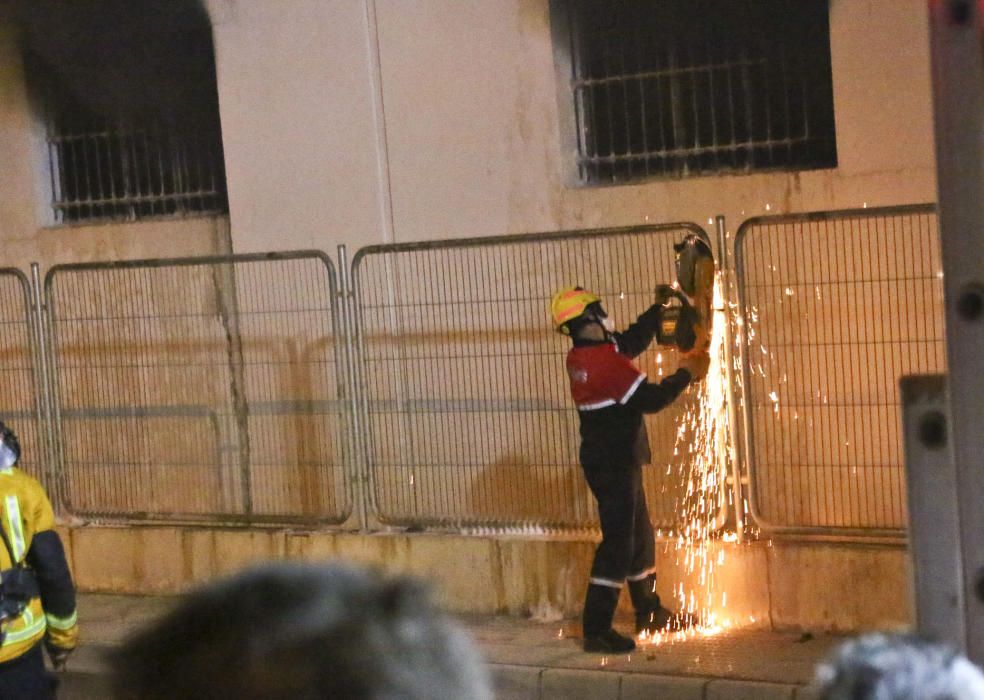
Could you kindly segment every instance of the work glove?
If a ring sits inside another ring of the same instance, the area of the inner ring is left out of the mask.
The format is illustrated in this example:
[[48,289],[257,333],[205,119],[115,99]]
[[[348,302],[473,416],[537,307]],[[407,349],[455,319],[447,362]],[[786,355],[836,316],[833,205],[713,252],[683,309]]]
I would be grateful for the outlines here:
[[67,661],[73,650],[63,648],[47,642],[45,644],[52,667],[56,671],[61,671],[65,669]]
[[693,383],[701,381],[706,377],[709,367],[710,359],[709,354],[705,351],[695,351],[681,356],[679,364],[679,367],[688,371],[691,375]]
[[662,306],[676,296],[676,293],[672,286],[667,284],[659,284],[655,290],[655,304],[658,306]]

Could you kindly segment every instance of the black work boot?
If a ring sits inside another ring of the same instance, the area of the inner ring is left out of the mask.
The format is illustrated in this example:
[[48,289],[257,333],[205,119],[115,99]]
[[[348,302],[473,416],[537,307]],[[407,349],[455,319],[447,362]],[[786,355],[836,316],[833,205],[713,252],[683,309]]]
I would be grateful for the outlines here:
[[612,627],[612,622],[618,601],[620,590],[613,587],[589,584],[585,600],[583,619],[583,649],[588,652],[621,653],[632,651],[636,646],[633,640],[618,633]]
[[650,575],[643,579],[635,581],[629,581],[629,590],[635,613],[635,624],[636,632],[651,636],[657,632],[677,631],[693,626],[693,617],[685,614],[677,614],[662,606],[660,598],[655,591],[656,582],[655,575]]
[[634,640],[619,633],[613,629],[610,628],[600,634],[589,637],[585,636],[583,642],[583,650],[587,652],[610,653],[626,653],[636,649],[636,644]]

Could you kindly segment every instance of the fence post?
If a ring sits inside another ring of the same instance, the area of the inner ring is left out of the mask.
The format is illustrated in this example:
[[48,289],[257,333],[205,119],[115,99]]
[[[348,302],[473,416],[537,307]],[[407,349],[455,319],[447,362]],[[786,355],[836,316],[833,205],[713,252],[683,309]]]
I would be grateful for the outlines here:
[[345,380],[346,403],[349,416],[347,423],[348,438],[346,443],[344,460],[359,530],[363,532],[367,531],[367,482],[363,464],[361,442],[363,438],[363,432],[361,424],[360,395],[357,367],[355,340],[354,297],[346,246],[342,244],[337,246],[338,272],[339,285],[338,292],[341,326],[338,330],[344,340]]
[[901,377],[899,385],[902,401],[902,414],[909,517],[909,547],[913,581],[916,625],[920,633],[962,647],[966,640],[965,599],[959,530],[959,516],[953,505],[959,501],[956,470],[951,458],[946,380],[943,374]]
[[[984,255],[979,241],[984,209],[981,191],[984,186],[984,141],[981,137],[981,126],[984,115],[984,7],[977,2],[950,0],[929,3],[930,39],[940,232],[945,291],[945,326],[949,378],[950,448],[955,471],[957,503],[944,506],[951,510],[956,505],[959,526],[957,546],[961,551],[962,571],[947,571],[951,577],[961,577],[964,588],[965,651],[972,661],[984,664],[984,544],[980,536],[984,528],[984,508],[979,495],[984,491],[984,473],[980,466],[984,443],[984,403],[980,398],[984,389],[984,364],[981,353],[984,337]],[[934,513],[919,514],[933,519]]]
[[31,302],[33,318],[33,329],[35,336],[36,360],[40,375],[40,384],[37,405],[40,420],[39,428],[43,435],[46,464],[45,477],[49,494],[55,502],[57,508],[61,511],[66,501],[63,492],[63,471],[59,457],[57,431],[59,426],[55,425],[53,404],[54,398],[51,390],[52,384],[48,359],[47,332],[47,307],[40,279],[39,263],[31,262],[32,286]]
[[715,219],[718,254],[721,284],[721,299],[724,318],[723,335],[724,367],[726,386],[726,398],[728,422],[728,448],[726,458],[730,465],[730,476],[736,532],[739,541],[743,541],[745,520],[741,462],[738,451],[736,430],[738,418],[733,349],[732,310],[733,286],[724,216],[718,215]]

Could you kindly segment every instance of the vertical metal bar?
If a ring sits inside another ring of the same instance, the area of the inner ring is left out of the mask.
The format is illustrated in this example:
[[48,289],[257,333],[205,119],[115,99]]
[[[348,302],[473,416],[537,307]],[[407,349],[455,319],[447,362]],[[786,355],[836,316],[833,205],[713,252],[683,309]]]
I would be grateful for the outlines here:
[[54,223],[61,223],[63,212],[60,206],[62,202],[64,189],[64,168],[62,163],[63,159],[61,155],[61,141],[54,113],[55,111],[54,102],[49,91],[44,107],[45,124],[51,194],[50,204]]
[[716,69],[715,60],[712,48],[713,44],[707,30],[708,25],[704,24],[703,28],[704,34],[704,54],[707,65],[708,87],[708,102],[710,109],[711,144],[710,144],[714,159],[714,169],[719,170],[721,166],[720,162],[721,150],[718,138],[718,110],[717,97],[715,93],[715,73]]
[[[643,161],[643,171],[646,176],[651,175],[651,159],[649,142],[647,105],[646,84],[646,78],[639,74],[636,79],[639,92],[640,104],[640,119]],[[634,31],[633,35],[636,52],[636,61],[637,71],[641,74],[645,69],[645,62],[643,57],[648,55],[643,49],[643,40],[640,29],[642,23],[637,21],[634,24]]]
[[158,213],[157,208],[160,204],[159,200],[155,195],[153,184],[150,153],[150,140],[148,134],[150,126],[148,121],[140,126],[139,132],[142,137],[143,150],[142,157],[142,173],[146,178],[142,193],[146,198],[147,214],[154,215]]
[[747,48],[743,45],[740,52],[741,72],[741,83],[745,121],[745,126],[747,130],[747,138],[746,142],[747,152],[746,170],[753,170],[755,166],[754,139],[754,114],[755,94],[752,88],[751,73],[752,61],[747,52]]
[[70,195],[64,202],[68,205],[64,210],[72,220],[76,220],[81,217],[82,207],[79,197],[80,188],[79,179],[78,157],[76,146],[76,138],[73,136],[65,136],[63,142],[63,153],[71,148],[72,157],[71,180],[73,187]]
[[357,254],[353,259],[347,282],[351,300],[349,323],[346,342],[352,347],[351,361],[352,367],[353,429],[358,432],[358,439],[353,446],[357,449],[356,464],[362,466],[363,491],[360,506],[365,515],[361,526],[363,531],[371,530],[375,522],[379,520],[379,507],[376,495],[377,486],[373,464],[369,457],[373,442],[372,438],[373,424],[369,414],[372,391],[364,376],[364,365],[368,360],[364,337],[365,324],[360,281],[361,259]]
[[700,116],[698,92],[698,76],[700,72],[694,57],[694,49],[693,45],[688,43],[687,47],[688,65],[685,67],[689,76],[691,98],[692,120],[690,126],[693,132],[693,136],[690,145],[695,151],[701,147],[700,136]]
[[[675,40],[672,36],[669,41],[668,54],[668,61],[670,88],[670,107],[672,140],[669,148],[676,153],[685,147],[685,136],[686,128],[683,117],[682,109],[683,109],[681,93],[681,73],[677,59],[677,46]],[[673,161],[686,158],[682,155],[675,154],[669,158]],[[672,170],[678,173],[683,171],[683,167],[675,164]]]
[[737,410],[737,394],[735,384],[734,361],[732,348],[733,338],[731,304],[733,297],[733,283],[729,257],[725,217],[719,214],[715,219],[722,296],[724,360],[726,388],[726,406],[728,418],[729,445],[728,454],[721,456],[730,462],[734,513],[737,538],[740,543],[743,539],[745,518],[742,495],[742,471],[735,434],[738,419]]
[[[727,84],[729,121],[730,133],[729,150],[731,154],[731,163],[732,167],[737,168],[738,163],[737,132],[736,128],[734,76],[735,68],[734,64],[729,61],[724,67]],[[731,45],[729,41],[728,46],[728,54],[729,60],[731,55]]]
[[136,215],[133,203],[133,198],[136,193],[133,181],[133,166],[128,139],[128,126],[121,120],[117,120],[117,139],[120,158],[123,193],[123,201],[118,203],[122,205],[121,210],[125,207],[127,218],[134,219]]
[[176,125],[172,125],[173,142],[172,164],[176,185],[173,200],[177,214],[183,215],[187,214],[189,201],[188,194],[190,187],[187,163],[187,143],[188,133]]
[[945,379],[943,375],[905,376],[900,381],[903,409],[903,425],[905,437],[906,473],[908,482],[909,536],[914,579],[915,608],[917,629],[922,634],[962,647],[965,642],[964,596],[958,512],[952,506],[959,500],[956,472],[950,452]]
[[[124,167],[124,163],[121,153],[122,145],[121,147],[118,131],[114,131],[111,126],[111,122],[107,120],[105,124],[105,132],[104,136],[107,152],[107,167],[109,175],[109,186],[110,194],[109,198],[113,200],[111,208],[115,216],[116,212],[115,209],[118,205],[118,200],[120,196],[118,187],[116,174],[117,170],[116,166],[119,165],[121,179],[123,176],[122,168]],[[119,157],[114,159],[114,146]]]
[[338,289],[336,295],[339,311],[340,326],[335,329],[336,334],[341,334],[344,340],[344,381],[340,384],[344,388],[347,409],[349,413],[347,423],[349,428],[347,437],[344,462],[347,473],[353,506],[357,514],[357,523],[359,530],[365,532],[368,525],[368,510],[367,495],[368,481],[367,466],[361,458],[365,451],[361,441],[363,435],[362,418],[358,403],[360,388],[357,378],[356,363],[354,308],[355,300],[346,246],[342,244],[337,246],[338,275]]
[[742,376],[742,456],[748,478],[748,487],[747,506],[743,499],[742,508],[749,508],[748,518],[760,513],[757,505],[757,485],[755,457],[751,435],[753,406],[751,402],[752,396],[751,387],[752,375],[750,342],[748,326],[750,317],[749,308],[750,304],[745,292],[746,260],[744,254],[744,245],[749,232],[753,230],[746,224],[741,225],[735,237],[735,268],[739,322],[738,326],[739,330],[739,364]]
[[[154,142],[156,146],[157,160],[157,168],[159,179],[159,191],[156,193],[160,196],[161,210],[162,215],[167,213],[167,197],[168,191],[166,181],[166,172],[164,160],[164,146],[165,142],[169,142],[170,137],[170,133],[162,130],[160,118],[156,118],[152,122],[156,137]],[[150,161],[150,157],[148,153],[148,162]]]
[[784,126],[784,137],[787,154],[787,159],[786,163],[787,167],[793,162],[793,156],[792,147],[794,136],[792,133],[791,124],[789,92],[789,81],[787,61],[786,42],[786,37],[781,34],[777,38],[779,45],[779,64],[782,80],[782,96],[784,108],[784,115],[785,119]]
[[[765,51],[761,64],[762,80],[761,91],[756,96],[756,102],[762,103],[764,112],[766,151],[768,160],[767,165],[773,166],[773,141],[774,137],[772,129],[772,108],[770,92],[770,82],[771,76],[769,71],[771,60],[771,49],[775,47],[770,45]],[[788,9],[783,10],[788,14]]]
[[96,198],[101,201],[105,201],[107,196],[104,190],[100,152],[100,133],[94,133],[89,136],[95,165],[95,175],[96,187],[90,192],[90,196]]
[[32,268],[32,280],[31,284],[18,270],[11,277],[18,285],[22,293],[23,304],[21,310],[22,317],[26,332],[28,349],[28,359],[30,366],[28,389],[34,400],[36,440],[39,449],[38,462],[42,481],[47,489],[57,497],[52,464],[47,418],[47,412],[45,406],[46,394],[44,390],[43,377],[39,322],[39,299],[36,293],[37,286],[34,277],[35,273]]
[[56,447],[58,433],[60,426],[56,422],[52,407],[56,405],[53,393],[48,354],[48,347],[45,330],[47,325],[47,308],[40,278],[39,265],[36,261],[31,263],[32,289],[33,328],[36,350],[36,361],[40,371],[41,384],[37,405],[38,416],[43,419],[39,424],[39,428],[43,433],[46,464],[45,474],[49,493],[52,494],[57,508],[64,508],[67,503],[63,480],[64,474],[61,464],[59,452]]
[[595,148],[594,131],[588,127],[589,112],[593,113],[593,103],[588,96],[587,88],[582,84],[584,77],[582,54],[582,22],[581,13],[571,8],[570,4],[563,3],[570,25],[570,49],[572,69],[571,83],[575,98],[575,114],[578,142],[578,153],[579,179],[583,182],[597,178],[596,166],[587,159],[594,154]]
[[965,0],[931,0],[929,7],[941,241],[945,277],[946,327],[948,346],[952,458],[955,464],[962,570],[949,573],[963,582],[965,602],[966,652],[972,661],[984,663],[984,517],[981,495],[984,491],[984,471],[979,467],[984,448],[984,361],[980,352],[984,344],[984,248],[980,243],[980,230],[984,215],[984,140],[980,135],[984,120],[984,41],[979,30],[982,20],[980,3]]
[[[622,116],[624,128],[623,134],[625,139],[624,162],[626,166],[625,175],[630,178],[633,176],[633,157],[631,120],[629,108],[629,96],[630,74],[626,65],[626,50],[624,40],[618,43],[620,65],[621,69],[618,82],[623,104]],[[613,155],[617,158],[613,162],[613,168],[618,164],[618,155],[613,147]],[[624,12],[624,5],[619,9]],[[622,28],[627,31],[627,26]]]
[[[615,153],[615,136],[613,102],[614,91],[613,86],[614,82],[611,78],[613,70],[611,64],[611,54],[614,50],[614,43],[610,33],[605,38],[605,47],[603,52],[605,81],[598,89],[604,89],[607,95],[606,104],[608,135],[608,146],[607,153],[598,155],[605,155],[611,167],[607,180],[611,182],[617,181]],[[612,12],[617,12],[615,7]],[[596,167],[600,168],[600,163]]]
[[85,190],[84,194],[79,199],[89,204],[89,216],[95,215],[98,216],[102,213],[102,208],[98,205],[94,205],[95,195],[91,176],[91,166],[89,160],[88,135],[84,129],[79,132],[77,141],[81,155],[81,162],[80,166],[83,171]]

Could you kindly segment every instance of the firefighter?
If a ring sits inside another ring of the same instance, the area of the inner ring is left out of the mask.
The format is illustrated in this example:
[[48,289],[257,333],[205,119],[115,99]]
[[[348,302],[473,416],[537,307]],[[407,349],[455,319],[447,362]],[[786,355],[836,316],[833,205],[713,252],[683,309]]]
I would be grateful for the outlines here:
[[46,671],[41,648],[43,641],[54,669],[61,670],[77,642],[75,590],[61,541],[54,529],[54,514],[48,498],[39,482],[16,467],[21,452],[17,436],[0,420],[0,598],[0,699],[54,699],[56,680]]
[[593,562],[583,610],[583,649],[590,652],[627,652],[635,648],[635,642],[611,628],[622,585],[626,580],[635,612],[637,633],[650,633],[684,621],[664,607],[655,591],[655,542],[642,483],[641,467],[651,459],[643,416],[666,408],[690,383],[704,379],[710,361],[706,350],[682,354],[678,371],[658,383],[652,383],[631,361],[647,348],[658,331],[667,295],[658,293],[656,302],[625,330],[617,333],[598,296],[578,286],[559,291],[550,302],[555,329],[571,338],[574,344],[566,360],[572,395],[579,414],[581,442],[579,456],[586,480],[597,501],[602,534]]

